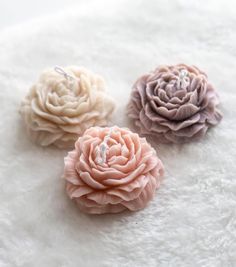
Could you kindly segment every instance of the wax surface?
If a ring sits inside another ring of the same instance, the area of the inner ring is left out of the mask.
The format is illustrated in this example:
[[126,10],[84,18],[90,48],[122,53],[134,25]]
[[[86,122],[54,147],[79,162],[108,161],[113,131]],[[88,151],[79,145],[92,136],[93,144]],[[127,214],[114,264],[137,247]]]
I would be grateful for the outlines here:
[[[207,75],[196,67],[183,64],[179,64],[174,66],[161,66],[151,72],[140,77],[134,85],[131,95],[131,99],[128,108],[128,116],[132,118],[142,134],[154,135],[159,142],[167,143],[171,142],[178,143],[186,142],[198,139],[204,136],[209,127],[218,124],[222,117],[221,113],[217,107],[219,103],[219,98],[213,86],[208,82]],[[181,77],[183,70],[185,77]]]
[[70,76],[66,77],[52,69],[44,71],[37,82],[32,86],[28,94],[22,103],[20,111],[25,123],[26,129],[33,141],[43,146],[54,145],[63,148],[72,147],[79,136],[88,128],[92,126],[105,126],[107,123],[114,109],[114,102],[105,92],[105,83],[102,77],[84,68],[74,67],[67,67],[62,70]]
[[[141,138],[136,134],[127,129],[121,128],[116,126],[111,129],[107,128],[93,127],[87,130],[82,137],[79,138],[75,145],[75,150],[69,153],[65,160],[64,178],[66,179],[66,189],[70,198],[75,200],[81,210],[87,213],[99,214],[106,213],[116,213],[127,209],[133,211],[144,208],[153,197],[156,190],[159,186],[163,172],[163,166],[154,149],[147,143],[145,138]],[[101,162],[99,157],[104,140],[109,133],[109,138],[107,142],[106,153],[106,162]]]

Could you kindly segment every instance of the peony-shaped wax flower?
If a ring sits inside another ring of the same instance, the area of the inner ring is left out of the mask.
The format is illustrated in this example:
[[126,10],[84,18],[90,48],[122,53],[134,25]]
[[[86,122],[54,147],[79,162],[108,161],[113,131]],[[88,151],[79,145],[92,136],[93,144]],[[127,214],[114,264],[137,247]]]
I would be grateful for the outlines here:
[[38,80],[31,88],[28,94],[21,104],[20,112],[23,118],[30,137],[37,143],[43,146],[54,145],[60,148],[72,147],[80,135],[88,128],[92,126],[106,126],[109,119],[114,109],[114,101],[105,92],[105,84],[103,78],[97,75],[84,68],[74,67],[61,68],[57,67],[54,69],[50,69],[43,72]]
[[134,85],[133,88],[130,101],[128,105],[128,116],[133,119],[136,126],[140,129],[140,133],[146,135],[152,135],[156,137],[156,140],[165,143],[173,142],[176,143],[181,143],[199,139],[200,137],[204,136],[209,127],[218,124],[222,117],[221,113],[217,107],[219,103],[219,98],[213,86],[208,81],[207,75],[196,67],[183,64],[179,64],[174,66],[160,66],[155,70],[139,78]]
[[94,127],[90,128],[78,140],[75,144],[75,151],[69,152],[65,160],[64,177],[66,181],[66,189],[70,198],[75,200],[82,211],[93,214],[113,213],[117,213],[127,209],[133,211],[144,208],[148,202],[152,199],[156,190],[159,186],[163,172],[163,166],[154,149],[147,143],[145,138],[140,138],[138,134],[134,133],[127,129],[115,126],[110,128]]

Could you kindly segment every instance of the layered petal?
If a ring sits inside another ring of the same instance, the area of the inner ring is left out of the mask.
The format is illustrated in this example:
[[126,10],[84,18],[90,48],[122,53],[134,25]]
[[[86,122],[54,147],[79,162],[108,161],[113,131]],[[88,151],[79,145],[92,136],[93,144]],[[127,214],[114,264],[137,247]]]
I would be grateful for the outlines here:
[[84,68],[72,67],[67,67],[64,70],[67,75],[66,77],[55,71],[50,69],[43,72],[37,83],[32,86],[28,94],[21,104],[20,112],[26,125],[27,131],[34,141],[42,146],[55,145],[61,148],[71,147],[77,139],[88,128],[94,126],[105,126],[107,123],[115,107],[114,102],[105,92],[105,84],[103,79],[97,75]]
[[[115,126],[110,128],[105,128],[93,127],[87,130],[78,140],[75,144],[75,150],[69,153],[65,160],[64,177],[67,185],[66,189],[70,198],[75,200],[81,210],[90,213],[114,213],[122,211],[126,209],[133,210],[137,210],[143,208],[153,198],[155,191],[159,186],[163,172],[163,166],[154,149],[147,142],[145,138],[141,138],[136,134],[127,129]],[[105,161],[100,161],[100,154],[105,144]]]
[[152,72],[141,77],[137,80],[133,87],[130,101],[128,105],[128,115],[139,129],[142,134],[156,136],[157,140],[164,143],[169,142],[179,143],[198,139],[195,137],[202,137],[211,126],[218,124],[222,117],[222,115],[218,108],[219,100],[218,96],[212,85],[208,82],[207,75],[196,67],[183,64],[179,64],[174,66],[161,66]]

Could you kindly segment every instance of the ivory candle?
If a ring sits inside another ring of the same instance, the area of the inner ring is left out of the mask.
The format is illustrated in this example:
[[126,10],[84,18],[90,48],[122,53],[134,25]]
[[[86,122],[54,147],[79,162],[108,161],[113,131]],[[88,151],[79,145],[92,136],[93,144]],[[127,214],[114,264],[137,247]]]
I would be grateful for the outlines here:
[[105,93],[105,83],[102,77],[84,68],[76,67],[68,67],[64,68],[56,67],[55,69],[51,69],[44,71],[37,82],[33,85],[25,99],[23,101],[20,110],[22,116],[29,136],[37,143],[43,146],[54,145],[63,148],[72,147],[79,136],[88,128],[92,126],[106,126],[115,106],[113,100]]

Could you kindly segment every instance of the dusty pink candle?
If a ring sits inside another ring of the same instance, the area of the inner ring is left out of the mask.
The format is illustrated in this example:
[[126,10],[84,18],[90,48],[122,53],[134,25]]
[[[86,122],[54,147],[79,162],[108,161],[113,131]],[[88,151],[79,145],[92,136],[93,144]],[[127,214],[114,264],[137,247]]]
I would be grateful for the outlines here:
[[154,149],[147,142],[145,138],[141,138],[136,134],[127,129],[115,126],[110,128],[93,127],[87,130],[78,140],[75,144],[75,149],[69,153],[65,160],[64,177],[66,181],[66,189],[70,198],[75,200],[81,210],[87,213],[97,214],[110,213],[117,213],[127,209],[133,211],[144,208],[148,202],[152,199],[156,190],[159,186],[163,172],[163,166]]
[[204,136],[208,129],[220,122],[222,115],[218,107],[219,103],[218,95],[214,87],[209,82],[206,74],[195,66],[190,66],[182,64],[171,66],[160,66],[153,71],[142,76],[137,80],[133,87],[130,100],[128,107],[128,116],[133,119],[141,134],[156,136],[156,141],[166,143],[181,143],[196,140]]

